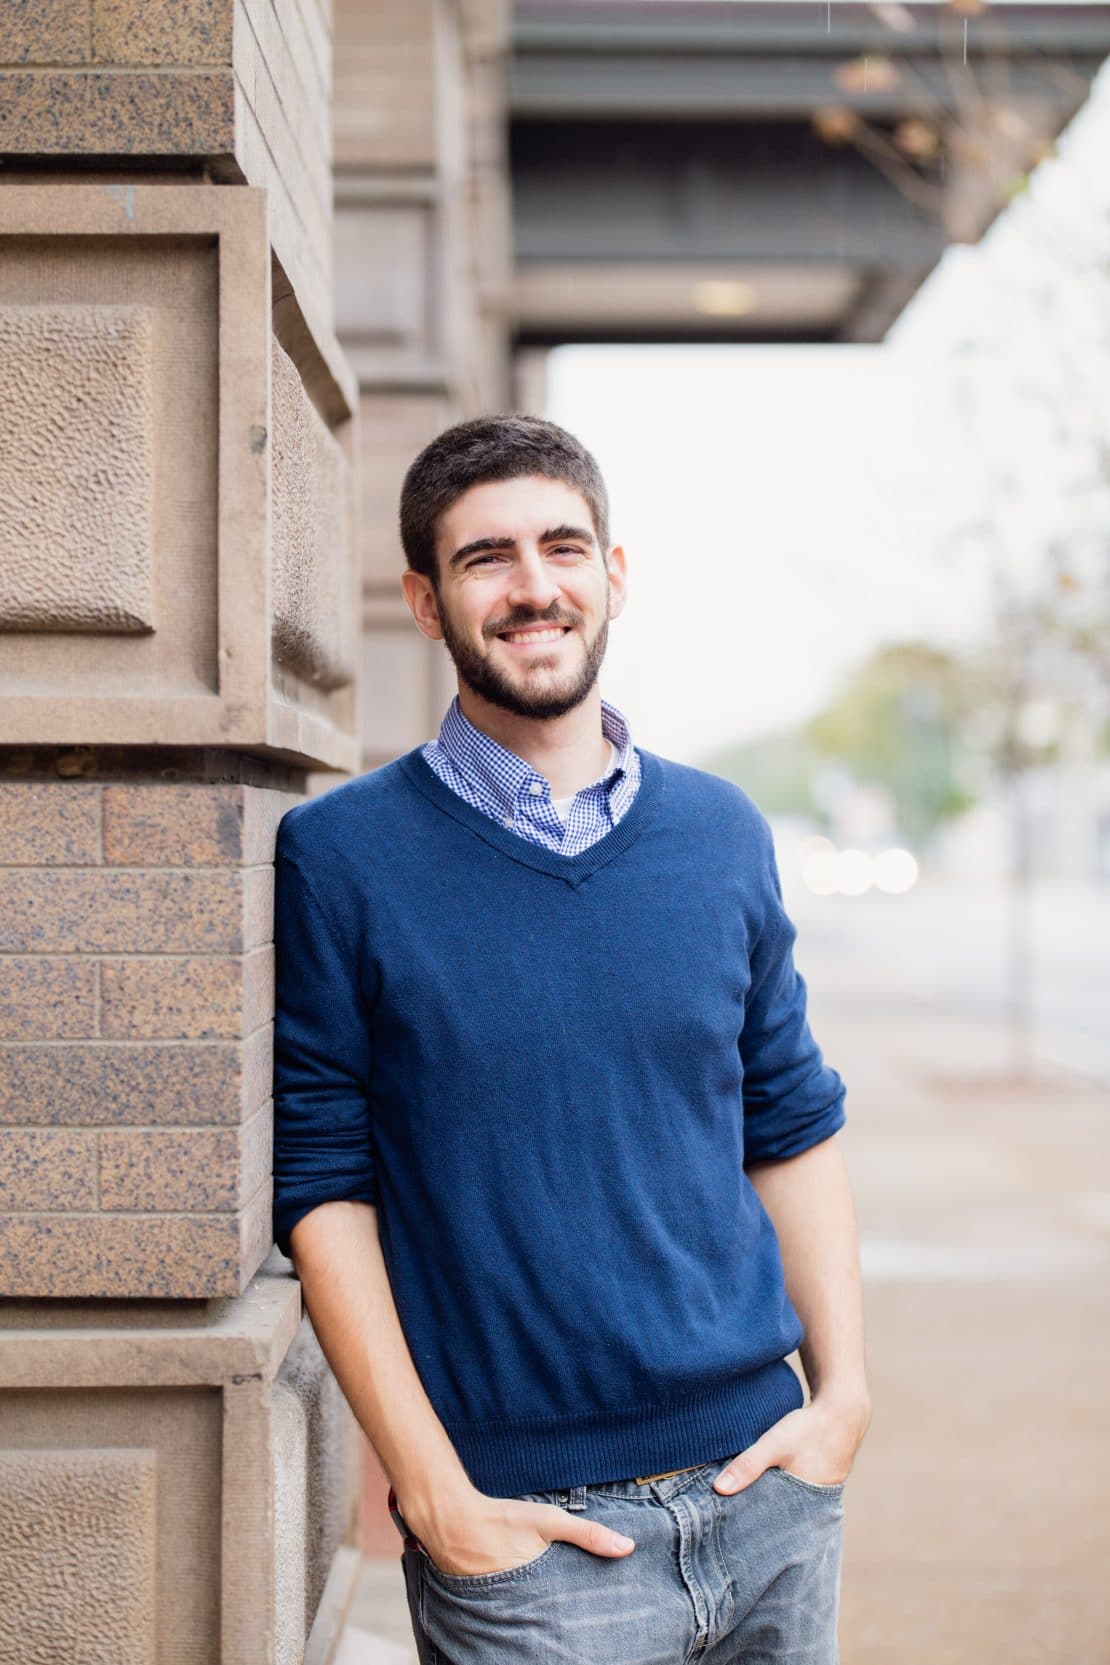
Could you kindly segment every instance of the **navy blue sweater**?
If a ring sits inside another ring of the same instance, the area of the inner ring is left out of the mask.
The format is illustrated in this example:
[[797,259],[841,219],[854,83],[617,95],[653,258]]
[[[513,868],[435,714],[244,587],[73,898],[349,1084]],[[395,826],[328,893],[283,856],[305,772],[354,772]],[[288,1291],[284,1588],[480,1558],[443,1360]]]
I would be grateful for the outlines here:
[[359,1199],[377,1206],[381,1245],[401,1324],[428,1396],[475,1486],[497,1496],[652,1473],[736,1454],[803,1399],[787,1357],[804,1333],[785,1290],[778,1242],[744,1165],[793,1156],[843,1125],[843,1085],[811,1037],[766,820],[740,788],[641,750],[642,783],[630,810],[606,836],[573,858],[528,843],[465,803],[435,776],[418,750],[289,811],[280,825],[277,848],[274,1233],[285,1254],[295,1221],[326,1199]]

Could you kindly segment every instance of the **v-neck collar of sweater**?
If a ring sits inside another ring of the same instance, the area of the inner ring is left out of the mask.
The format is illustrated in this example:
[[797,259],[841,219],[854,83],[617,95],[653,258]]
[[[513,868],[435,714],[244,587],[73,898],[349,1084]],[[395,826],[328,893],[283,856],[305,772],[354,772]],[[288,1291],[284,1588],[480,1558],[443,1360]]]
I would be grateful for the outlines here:
[[637,747],[641,768],[640,784],[634,799],[620,821],[601,838],[571,857],[529,842],[468,803],[438,778],[417,747],[397,760],[412,785],[447,814],[514,861],[560,879],[574,887],[630,847],[653,818],[663,794],[665,783],[662,762],[656,755]]

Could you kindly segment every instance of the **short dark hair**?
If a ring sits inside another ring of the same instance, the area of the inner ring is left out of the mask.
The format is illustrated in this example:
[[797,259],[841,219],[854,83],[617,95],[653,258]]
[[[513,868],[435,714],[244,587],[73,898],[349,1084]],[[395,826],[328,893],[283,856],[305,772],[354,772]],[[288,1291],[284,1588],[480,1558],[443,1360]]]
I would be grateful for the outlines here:
[[581,495],[591,511],[596,537],[604,556],[609,543],[609,508],[607,491],[597,462],[579,440],[553,422],[532,416],[514,414],[477,418],[447,428],[420,452],[407,471],[400,496],[400,536],[409,567],[437,583],[436,536],[440,516],[472,486],[535,474],[567,483]]

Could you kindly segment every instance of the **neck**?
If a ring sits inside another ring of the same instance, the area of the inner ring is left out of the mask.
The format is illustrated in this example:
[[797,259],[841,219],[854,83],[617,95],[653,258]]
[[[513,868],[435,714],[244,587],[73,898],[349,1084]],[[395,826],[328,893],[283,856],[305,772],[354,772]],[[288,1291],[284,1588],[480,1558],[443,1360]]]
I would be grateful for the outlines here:
[[523,717],[494,705],[461,683],[458,688],[460,709],[472,724],[496,742],[518,756],[548,780],[553,798],[569,796],[597,779],[609,760],[609,743],[601,730],[601,695],[596,683],[582,702],[558,718],[541,719]]

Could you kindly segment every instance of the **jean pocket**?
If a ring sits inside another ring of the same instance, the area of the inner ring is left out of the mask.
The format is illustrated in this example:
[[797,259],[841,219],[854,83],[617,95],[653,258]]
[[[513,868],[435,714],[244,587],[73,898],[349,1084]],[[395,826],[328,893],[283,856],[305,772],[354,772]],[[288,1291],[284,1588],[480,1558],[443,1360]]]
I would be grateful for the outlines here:
[[419,1549],[420,1565],[432,1581],[450,1591],[460,1593],[475,1592],[526,1579],[544,1563],[553,1557],[553,1553],[561,1540],[552,1540],[537,1556],[509,1568],[473,1575],[459,1575],[446,1572],[438,1567],[424,1548]]
[[804,1490],[821,1496],[838,1497],[843,1493],[846,1482],[826,1483],[813,1481],[787,1471],[779,1466],[772,1466],[766,1472],[780,1476],[784,1480]]

